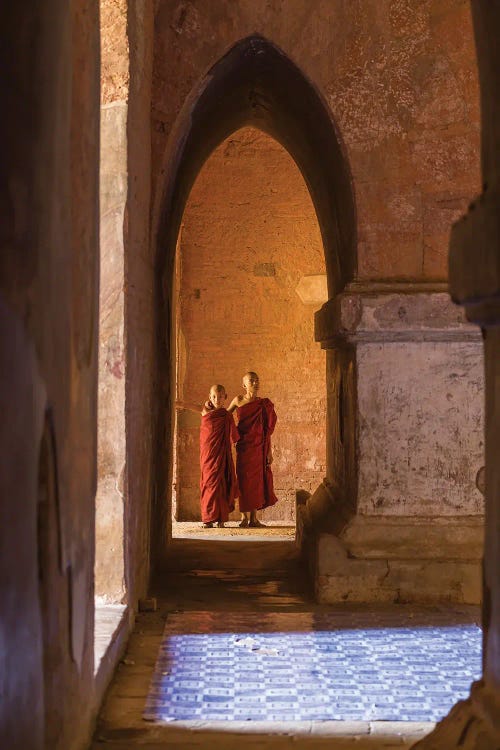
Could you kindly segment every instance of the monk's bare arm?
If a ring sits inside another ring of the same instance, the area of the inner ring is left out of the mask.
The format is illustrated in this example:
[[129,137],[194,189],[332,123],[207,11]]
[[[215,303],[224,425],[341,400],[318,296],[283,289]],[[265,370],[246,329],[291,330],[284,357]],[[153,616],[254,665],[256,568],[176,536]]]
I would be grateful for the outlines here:
[[269,441],[269,447],[268,454],[266,459],[267,465],[269,465],[270,466],[273,462],[273,456],[271,438]]
[[208,413],[214,410],[214,407],[210,400],[207,400],[204,404],[201,410],[202,417]]
[[242,395],[238,395],[232,400],[227,410],[229,413],[233,413],[235,409],[239,407],[240,406],[243,399]]
[[204,414],[208,413],[211,409],[207,407],[207,401],[203,405],[181,400],[176,400],[175,405],[176,409],[183,409],[194,412]]

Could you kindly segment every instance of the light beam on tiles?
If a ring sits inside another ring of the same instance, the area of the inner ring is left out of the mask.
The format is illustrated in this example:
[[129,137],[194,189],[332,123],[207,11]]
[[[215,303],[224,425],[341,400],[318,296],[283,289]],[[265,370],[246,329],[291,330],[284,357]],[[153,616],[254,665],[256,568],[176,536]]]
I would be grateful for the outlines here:
[[[230,632],[173,634],[167,631],[161,647],[144,713],[144,719],[158,722],[223,721],[273,722],[348,721],[438,721],[445,716],[456,701],[467,697],[471,682],[479,678],[481,671],[481,631],[475,624],[456,625],[353,628],[282,632]],[[211,624],[201,618],[200,629]]]

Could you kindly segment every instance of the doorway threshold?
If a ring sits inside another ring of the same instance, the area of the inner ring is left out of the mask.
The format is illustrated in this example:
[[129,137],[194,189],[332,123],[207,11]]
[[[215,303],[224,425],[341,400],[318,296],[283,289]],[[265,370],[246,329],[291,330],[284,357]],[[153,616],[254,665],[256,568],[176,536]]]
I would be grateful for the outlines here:
[[277,542],[294,541],[296,532],[295,526],[291,526],[287,523],[272,521],[267,525],[256,528],[239,528],[239,521],[228,521],[223,529],[215,527],[207,529],[203,528],[201,522],[182,522],[172,521],[172,539],[191,539],[211,541],[230,541],[234,542],[261,541]]

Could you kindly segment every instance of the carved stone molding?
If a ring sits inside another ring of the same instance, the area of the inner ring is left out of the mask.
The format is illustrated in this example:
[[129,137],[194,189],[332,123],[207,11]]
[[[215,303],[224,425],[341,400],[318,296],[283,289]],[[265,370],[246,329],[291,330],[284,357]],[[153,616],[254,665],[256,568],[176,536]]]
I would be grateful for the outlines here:
[[500,325],[500,254],[498,250],[500,243],[500,192],[496,190],[487,190],[471,205],[467,214],[455,224],[452,230],[450,245],[450,290],[454,300],[465,307],[467,319],[484,328]]
[[444,285],[433,288],[426,284],[403,285],[399,284],[362,286],[348,285],[344,292],[329,300],[315,315],[315,336],[325,349],[345,344],[363,342],[444,341],[481,341],[481,335],[477,328],[469,323],[462,309],[453,304]]

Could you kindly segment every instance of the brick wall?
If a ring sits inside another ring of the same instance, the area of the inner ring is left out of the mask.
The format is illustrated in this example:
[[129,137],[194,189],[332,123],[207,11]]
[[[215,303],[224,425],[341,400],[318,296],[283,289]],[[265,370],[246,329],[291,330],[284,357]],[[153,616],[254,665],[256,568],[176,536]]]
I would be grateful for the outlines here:
[[[313,315],[319,304],[304,304],[295,290],[302,276],[326,273],[319,229],[308,190],[296,165],[284,149],[267,135],[247,127],[227,139],[212,155],[198,176],[185,211],[178,263],[178,397],[202,403],[212,382],[224,383],[230,399],[241,391],[241,377],[249,369],[257,371],[261,379],[261,394],[274,401],[279,418],[274,440],[274,475],[279,504],[264,514],[266,519],[294,520],[295,488],[312,489],[323,479],[325,468],[325,356],[313,337]],[[178,520],[199,518],[199,415],[185,411],[178,413],[176,498]]]

